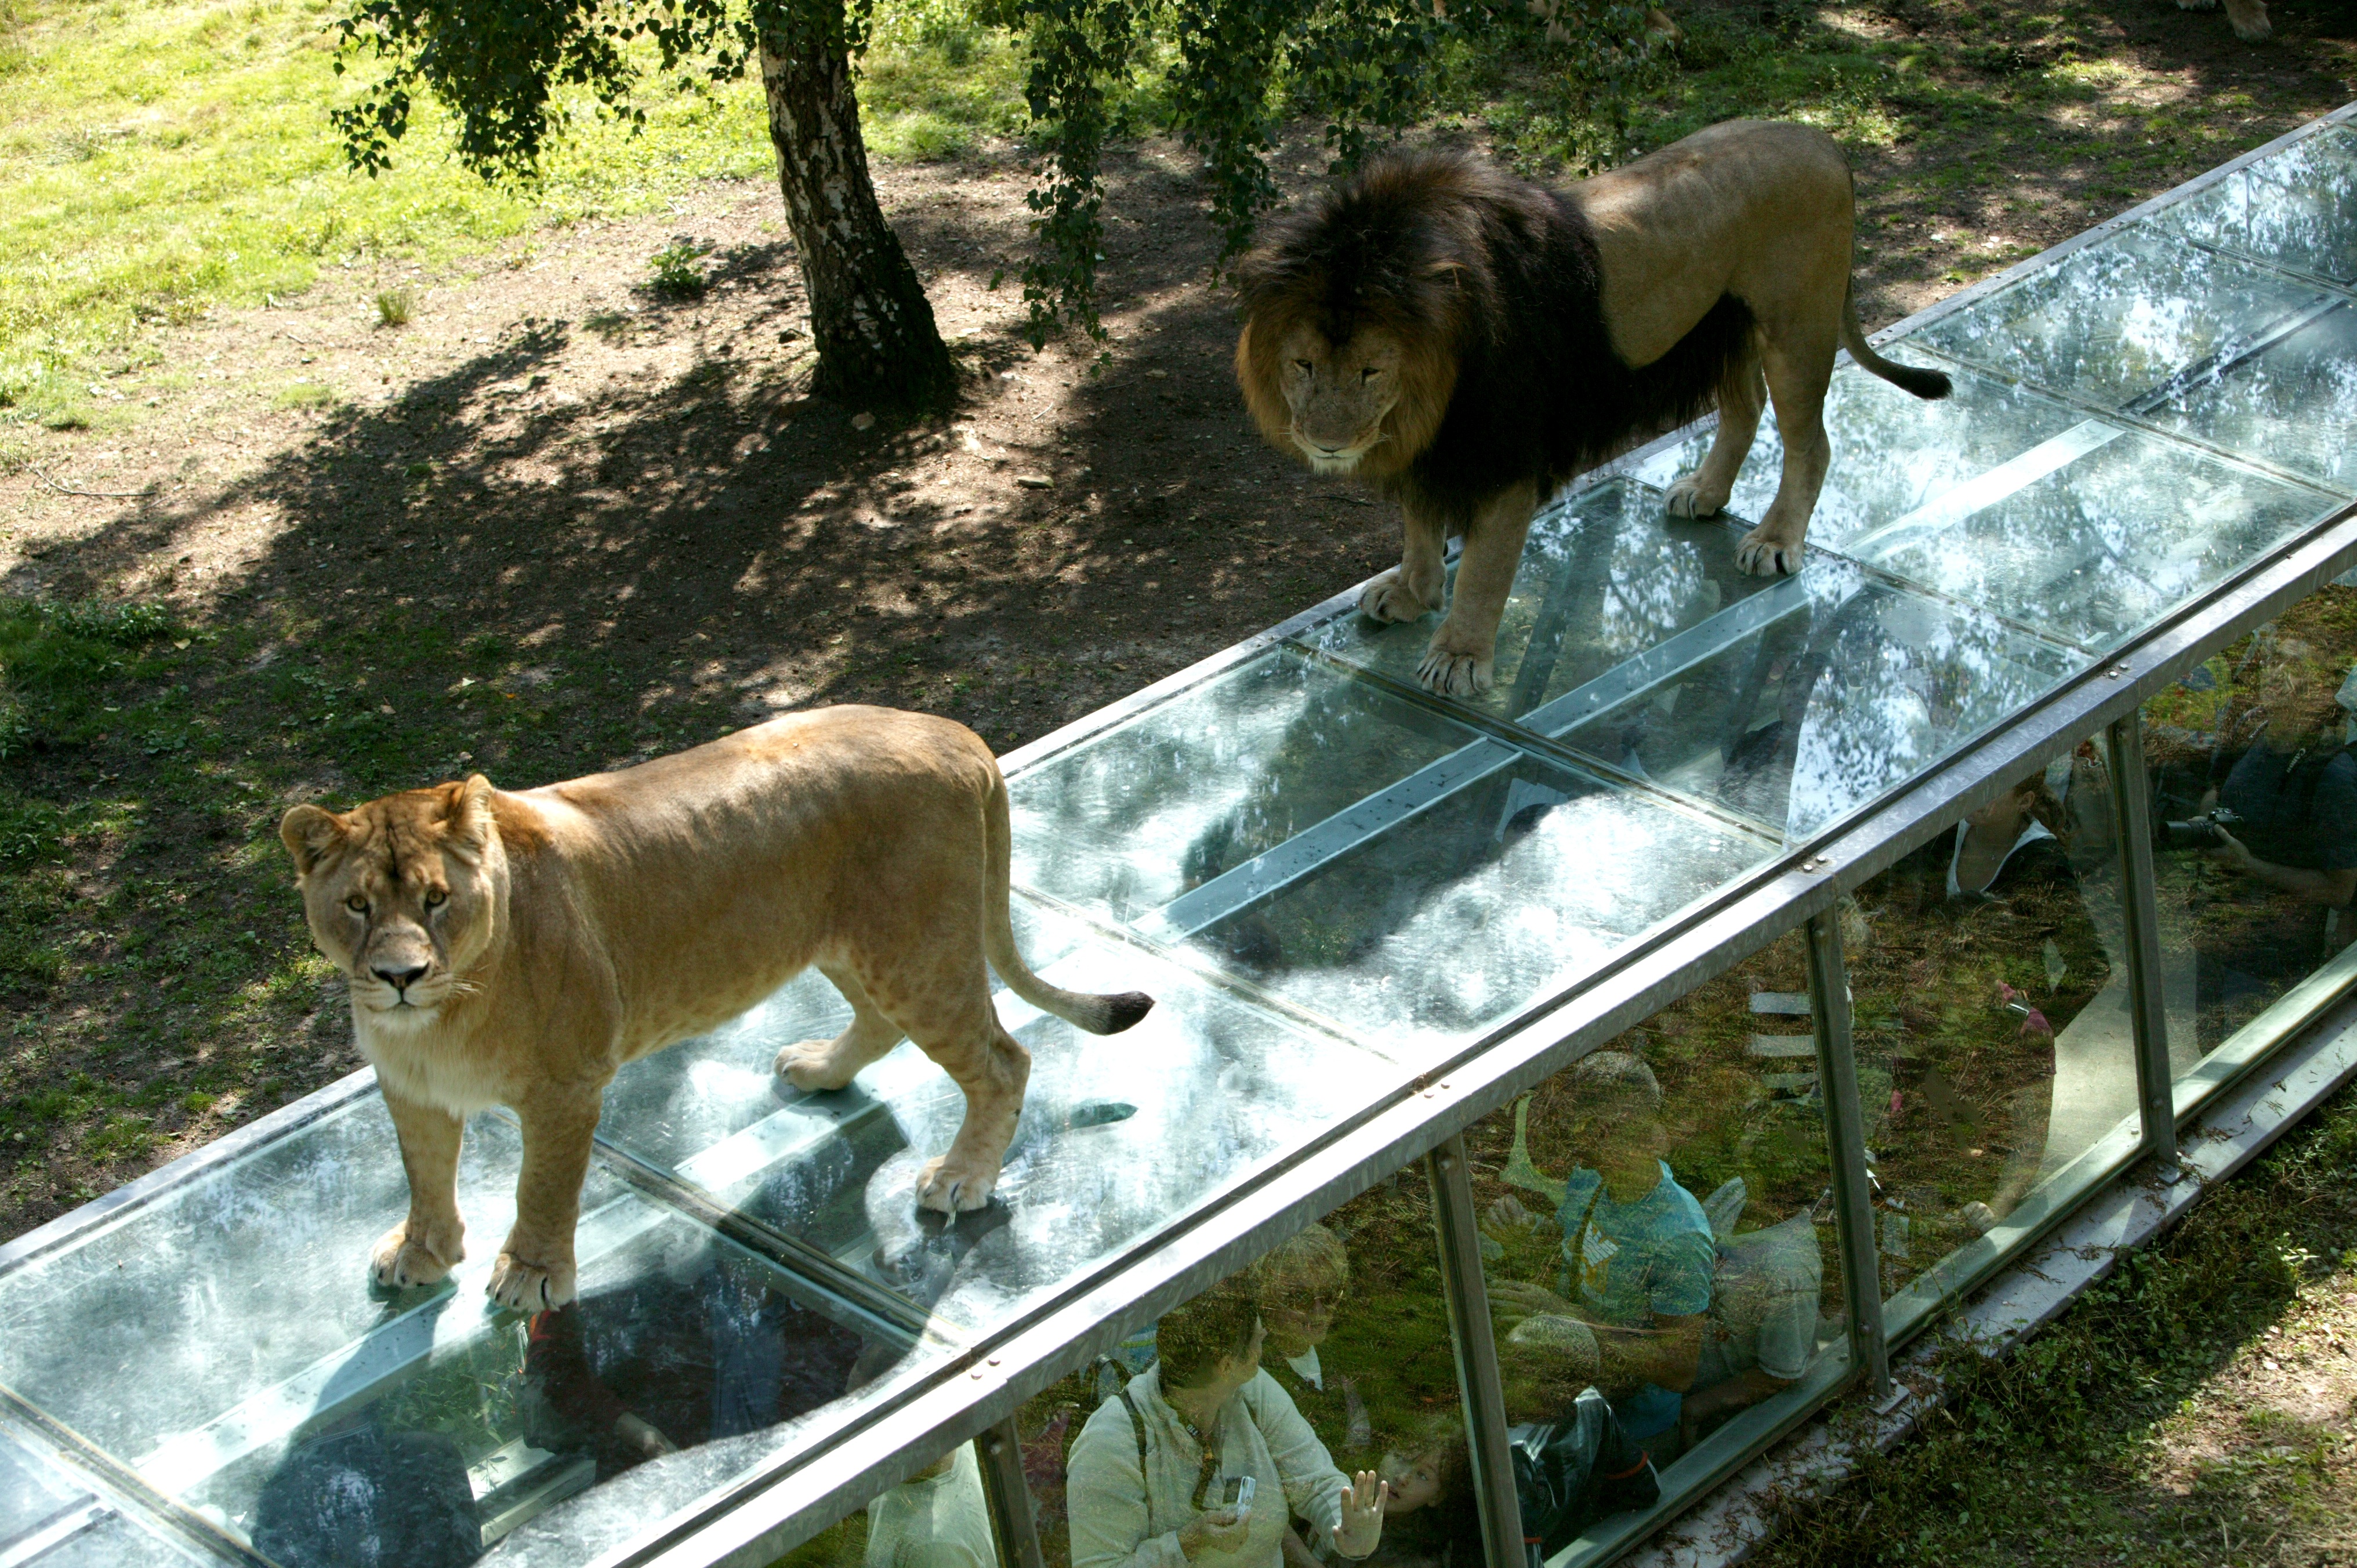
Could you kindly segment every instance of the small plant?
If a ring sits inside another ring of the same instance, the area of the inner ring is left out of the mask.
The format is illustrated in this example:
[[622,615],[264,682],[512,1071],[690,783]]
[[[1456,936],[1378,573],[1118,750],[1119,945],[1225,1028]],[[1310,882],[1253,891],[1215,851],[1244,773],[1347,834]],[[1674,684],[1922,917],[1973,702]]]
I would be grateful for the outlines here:
[[382,328],[396,328],[408,325],[414,316],[415,302],[413,291],[404,286],[379,291],[374,296],[378,324]]
[[652,285],[656,293],[667,297],[681,299],[701,296],[708,285],[700,262],[702,251],[693,241],[679,239],[651,256]]

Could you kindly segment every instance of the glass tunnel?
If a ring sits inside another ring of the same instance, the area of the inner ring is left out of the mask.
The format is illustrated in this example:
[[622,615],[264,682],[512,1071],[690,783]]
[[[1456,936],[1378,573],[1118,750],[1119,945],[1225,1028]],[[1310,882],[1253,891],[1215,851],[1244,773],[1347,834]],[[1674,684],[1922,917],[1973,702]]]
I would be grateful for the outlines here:
[[[1505,614],[1491,693],[1458,703],[1415,686],[1427,625],[1374,627],[1346,595],[1011,755],[1017,926],[1031,964],[1060,985],[1156,997],[1135,1030],[1099,1040],[999,993],[1034,1071],[998,1196],[952,1224],[913,1208],[915,1170],[947,1145],[963,1105],[948,1077],[907,1044],[836,1093],[796,1092],[770,1069],[780,1044],[838,1032],[849,1012],[814,972],[722,1031],[633,1064],[608,1090],[579,1227],[580,1301],[534,1316],[492,1310],[481,1289],[511,1202],[520,1141],[503,1113],[470,1124],[459,1180],[472,1256],[440,1286],[372,1293],[368,1248],[407,1208],[394,1132],[370,1075],[360,1073],[0,1249],[0,1564],[440,1563],[1181,1568],[1184,1563],[1596,1564],[1630,1547],[1831,1400],[1887,1386],[1889,1352],[2136,1162],[2174,1163],[2177,1123],[2259,1063],[2357,976],[2357,465],[2356,104],[1907,321],[1878,341],[1954,377],[1953,396],[1926,404],[1843,363],[1826,410],[1835,456],[1797,577],[1744,576],[1733,546],[1771,493],[1781,452],[1768,424],[1722,521],[1667,520],[1663,488],[1698,459],[1708,428],[1677,432],[1585,478],[1540,515]],[[1398,1489],[1372,1543],[1348,1489],[1361,1470]]]

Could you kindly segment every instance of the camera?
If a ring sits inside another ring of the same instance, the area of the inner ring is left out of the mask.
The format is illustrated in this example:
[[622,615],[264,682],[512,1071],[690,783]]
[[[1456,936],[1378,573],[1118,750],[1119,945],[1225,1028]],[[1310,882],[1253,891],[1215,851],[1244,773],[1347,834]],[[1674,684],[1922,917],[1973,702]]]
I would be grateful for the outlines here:
[[1256,1479],[1252,1476],[1225,1477],[1213,1488],[1214,1509],[1229,1511],[1239,1522],[1248,1516],[1256,1487]]
[[2222,847],[2222,831],[2229,833],[2243,822],[2240,815],[2223,807],[2220,807],[2189,820],[2158,822],[2155,831],[2156,849],[2167,850],[2206,849]]

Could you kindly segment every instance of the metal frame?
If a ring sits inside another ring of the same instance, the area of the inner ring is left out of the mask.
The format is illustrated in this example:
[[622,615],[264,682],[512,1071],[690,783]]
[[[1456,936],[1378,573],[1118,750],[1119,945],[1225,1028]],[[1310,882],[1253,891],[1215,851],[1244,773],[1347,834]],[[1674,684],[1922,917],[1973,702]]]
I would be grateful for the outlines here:
[[1479,1245],[1480,1238],[1463,1137],[1454,1134],[1426,1156],[1441,1271],[1477,1500],[1489,1568],[1522,1568],[1526,1559],[1500,1369]]
[[2150,789],[2143,746],[2140,714],[2130,714],[2107,726],[2106,736],[2115,816],[2120,838],[2121,892],[2128,949],[2129,986],[2142,1144],[2165,1181],[2179,1179],[2179,1163],[2158,920],[2157,882],[2150,816]]
[[[2357,504],[2258,559],[2114,652],[2112,663],[2065,681],[1925,771],[1623,946],[1572,989],[1537,1002],[1413,1081],[1388,1086],[1361,1109],[984,1336],[854,1410],[821,1412],[803,1427],[802,1444],[599,1560],[610,1563],[763,1563],[901,1479],[945,1447],[980,1435],[1010,1553],[1028,1568],[1037,1562],[1009,1418],[1019,1402],[1111,1344],[1129,1325],[1157,1315],[1437,1145],[1435,1192],[1469,1412],[1498,1411],[1494,1350],[1481,1371],[1486,1315],[1476,1253],[1469,1262],[1470,1206],[1458,1133],[1579,1056],[1805,921],[1830,1135],[1857,1127],[1855,1073],[1835,901],[2021,774],[2100,728],[2133,731],[2136,708],[2204,656],[2357,561]],[[2336,963],[2244,1031],[2253,1040],[2217,1078],[2170,1086],[2152,961],[2149,839],[2127,835],[2143,845],[2143,935],[2130,950],[2136,983],[2145,1126],[2164,1128],[2224,1087],[2357,978],[2357,965]],[[0,1249],[0,1270],[23,1264],[135,1211],[185,1181],[332,1112],[373,1085],[362,1071]],[[1006,770],[1018,774],[1345,612],[1356,602],[1353,589],[1007,756]],[[2353,103],[1875,335],[1878,343],[1928,325],[2356,113]],[[1881,1389],[1889,1380],[1878,1278],[1853,1260],[1875,1255],[1861,1146],[1854,1171],[1836,1170],[1844,1255],[1870,1304],[1852,1303],[1853,1361]],[[1588,477],[1588,486],[1622,477],[1707,424],[1650,443]],[[2141,772],[2140,748],[2114,768],[2115,788]],[[1503,1530],[1498,1497],[1485,1495],[1485,1529]],[[1512,1475],[1485,1457],[1485,1494]]]
[[1854,1363],[1863,1369],[1878,1403],[1890,1394],[1890,1374],[1883,1316],[1878,1240],[1871,1200],[1871,1176],[1866,1162],[1865,1126],[1859,1100],[1852,1030],[1852,1004],[1837,912],[1829,910],[1812,917],[1805,929],[1809,983],[1843,1272],[1843,1285]]

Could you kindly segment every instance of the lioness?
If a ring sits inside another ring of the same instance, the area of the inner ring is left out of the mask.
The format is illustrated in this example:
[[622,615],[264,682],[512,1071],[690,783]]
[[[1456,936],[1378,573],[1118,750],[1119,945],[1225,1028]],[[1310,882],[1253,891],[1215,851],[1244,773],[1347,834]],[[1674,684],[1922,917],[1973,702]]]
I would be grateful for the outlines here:
[[1360,607],[1377,620],[1413,620],[1441,607],[1447,538],[1465,536],[1453,601],[1418,671],[1426,688],[1459,697],[1490,690],[1496,632],[1534,509],[1569,478],[1628,446],[1718,405],[1718,432],[1700,468],[1671,487],[1666,505],[1678,517],[1709,518],[1724,507],[1770,397],[1785,443],[1781,488],[1762,521],[1738,545],[1738,562],[1749,573],[1793,573],[1831,453],[1820,414],[1839,347],[1868,371],[1925,399],[1947,394],[1947,376],[1886,361],[1864,339],[1851,297],[1853,182],[1839,145],[1823,133],[1795,124],[1731,121],[1557,193],[1458,155],[1403,153],[1375,159],[1311,209],[1280,225],[1243,265],[1236,371],[1252,416],[1268,441],[1322,473],[1364,475],[1402,505],[1405,540],[1402,564],[1368,585]]
[[622,1065],[740,1015],[814,962],[851,1004],[854,1021],[836,1039],[786,1046],[774,1065],[802,1090],[839,1090],[907,1035],[964,1091],[967,1113],[948,1152],[920,1173],[918,1201],[945,1212],[981,1208],[992,1191],[1021,1108],[1030,1059],[996,1018],[984,961],[1024,1000],[1095,1034],[1127,1029],[1153,1005],[1146,994],[1079,994],[1044,983],[1021,961],[1010,929],[1008,796],[992,754],[976,735],[952,721],[875,708],[842,707],[787,716],[644,765],[511,794],[481,777],[381,798],[340,815],[298,804],[281,822],[315,944],[347,974],[357,1041],[378,1078],[397,1130],[411,1195],[409,1216],[375,1244],[371,1277],[395,1287],[439,1280],[465,1255],[454,1187],[463,1117],[497,1103],[516,1111],[523,1141],[515,1222],[490,1274],[489,1294],[509,1308],[559,1306],[576,1295],[573,1232],[604,1089]]

